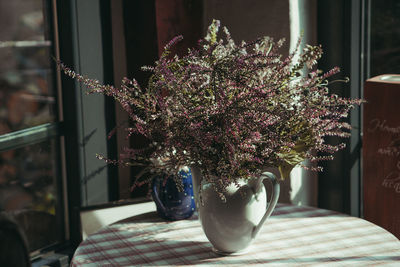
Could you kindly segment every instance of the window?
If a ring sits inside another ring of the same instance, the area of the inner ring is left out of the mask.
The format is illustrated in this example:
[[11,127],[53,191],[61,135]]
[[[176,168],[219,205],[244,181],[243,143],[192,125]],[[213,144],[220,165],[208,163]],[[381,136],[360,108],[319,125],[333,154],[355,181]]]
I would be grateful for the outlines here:
[[368,16],[369,28],[370,34],[368,39],[370,47],[370,58],[368,66],[369,77],[385,74],[396,74],[400,73],[400,31],[398,26],[400,23],[400,2],[395,0],[380,1],[376,0],[370,0],[369,7],[370,8]]
[[25,231],[31,253],[35,254],[44,249],[61,249],[69,245],[76,246],[80,240],[79,223],[76,210],[83,206],[103,203],[116,199],[118,181],[115,167],[109,166],[96,158],[96,152],[112,158],[116,146],[113,140],[108,140],[107,135],[115,125],[114,120],[115,115],[113,101],[101,95],[87,95],[84,87],[68,77],[60,74],[52,57],[62,60],[65,64],[77,71],[106,83],[113,84],[112,77],[113,73],[110,2],[94,0],[74,1],[51,0],[13,1],[0,0],[0,115],[0,210],[13,215]]
[[19,223],[27,238],[30,252],[34,252],[38,250],[64,241],[66,237],[62,180],[61,149],[61,129],[58,117],[59,98],[54,64],[51,58],[55,50],[51,1],[34,0],[30,1],[17,0],[13,1],[0,0],[0,63],[0,210],[9,214]]
[[[350,84],[333,84],[331,88],[334,92],[344,96],[363,97],[363,88],[365,80],[374,76],[391,73],[400,73],[399,54],[400,36],[399,32],[400,2],[396,0],[381,1],[375,0],[357,0],[343,1],[317,1],[318,43],[322,44],[325,53],[321,61],[320,69],[327,69],[336,65],[341,67],[343,76],[350,76]],[[352,135],[348,142],[346,149],[337,153],[333,161],[324,163],[324,172],[319,174],[319,207],[336,210],[358,216],[362,216],[362,201],[361,196],[362,184],[361,161],[361,109],[357,108],[351,112],[350,122],[353,127]]]

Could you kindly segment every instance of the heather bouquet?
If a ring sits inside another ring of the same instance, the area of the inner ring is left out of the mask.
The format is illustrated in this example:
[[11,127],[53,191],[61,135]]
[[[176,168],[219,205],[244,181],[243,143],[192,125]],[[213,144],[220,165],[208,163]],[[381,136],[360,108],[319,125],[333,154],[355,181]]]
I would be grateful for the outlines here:
[[[346,99],[328,92],[329,78],[340,70],[336,67],[324,73],[314,67],[322,54],[322,47],[308,45],[300,51],[300,39],[295,50],[285,58],[278,52],[285,40],[276,41],[268,37],[263,37],[251,42],[235,43],[227,29],[223,27],[223,33],[219,33],[220,21],[214,20],[210,26],[204,39],[199,40],[198,47],[189,50],[187,54],[180,57],[171,55],[171,49],[182,37],[178,36],[165,46],[164,52],[154,66],[147,66],[142,69],[153,73],[146,87],[142,88],[136,81],[125,78],[120,88],[100,84],[98,81],[86,78],[63,66],[65,73],[79,80],[88,86],[91,92],[98,92],[115,98],[127,112],[131,120],[130,126],[123,129],[128,136],[139,134],[145,136],[149,141],[147,146],[140,148],[126,147],[118,160],[104,159],[109,162],[127,165],[142,165],[147,171],[177,174],[182,167],[195,165],[200,168],[204,180],[211,183],[222,196],[227,186],[252,176],[258,176],[268,167],[278,167],[283,180],[288,176],[293,167],[307,159],[313,162],[332,159],[332,154],[344,147],[344,143],[336,145],[326,144],[324,137],[329,136],[349,137],[350,125],[343,120],[348,115],[351,108],[361,103],[359,99]],[[150,178],[143,176],[137,178],[135,185],[147,182]],[[319,166],[311,168],[319,171]]]

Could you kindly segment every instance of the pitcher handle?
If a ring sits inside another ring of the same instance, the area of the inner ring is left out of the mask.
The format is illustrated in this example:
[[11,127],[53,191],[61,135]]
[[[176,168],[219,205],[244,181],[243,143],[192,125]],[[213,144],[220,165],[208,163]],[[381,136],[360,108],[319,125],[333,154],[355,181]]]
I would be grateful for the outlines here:
[[[261,175],[262,181],[268,178],[272,185],[272,190],[271,199],[269,203],[267,204],[266,211],[264,215],[258,225],[254,227],[252,234],[253,239],[256,235],[257,235],[265,221],[270,216],[276,205],[278,201],[280,192],[280,185],[276,177],[273,173],[267,172],[265,172]],[[267,189],[266,187],[266,191],[267,193]]]

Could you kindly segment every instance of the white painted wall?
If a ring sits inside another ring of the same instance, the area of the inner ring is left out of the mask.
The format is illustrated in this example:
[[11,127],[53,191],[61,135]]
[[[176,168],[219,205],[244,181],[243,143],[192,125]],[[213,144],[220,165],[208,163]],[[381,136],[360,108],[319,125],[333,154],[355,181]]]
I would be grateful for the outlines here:
[[[300,50],[307,44],[316,44],[316,0],[289,0],[290,39],[290,51],[294,50],[297,40],[303,32],[303,40],[300,46]],[[305,170],[299,167],[295,167],[292,171],[290,177],[291,190],[290,193],[290,199],[292,204],[301,205],[317,206],[318,190],[318,186],[317,173]],[[309,165],[308,161],[305,165]]]
[[154,202],[150,201],[150,202],[112,207],[93,210],[84,211],[80,212],[81,232],[83,241],[87,236],[97,231],[103,227],[124,219],[146,213],[156,211],[156,207]]

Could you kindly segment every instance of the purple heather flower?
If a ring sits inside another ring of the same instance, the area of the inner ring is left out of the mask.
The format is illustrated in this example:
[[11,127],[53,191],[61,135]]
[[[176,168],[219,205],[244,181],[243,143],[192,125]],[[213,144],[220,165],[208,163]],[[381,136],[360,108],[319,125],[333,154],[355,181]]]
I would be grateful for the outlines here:
[[[132,127],[126,130],[128,136],[134,133],[141,134],[149,139],[149,147],[140,150],[126,149],[117,162],[99,157],[110,163],[117,163],[129,165],[140,164],[150,171],[171,174],[177,174],[182,166],[200,165],[205,180],[213,183],[215,189],[223,195],[226,186],[243,178],[260,174],[268,166],[292,168],[306,159],[313,161],[330,160],[335,152],[344,148],[344,144],[332,145],[325,143],[324,136],[348,137],[350,126],[345,120],[351,108],[362,103],[360,99],[348,99],[328,93],[329,78],[340,71],[337,66],[325,73],[313,68],[323,53],[321,47],[308,45],[300,52],[300,38],[295,50],[285,58],[278,53],[285,39],[276,42],[267,36],[248,43],[235,44],[228,30],[224,28],[225,38],[219,38],[218,33],[221,22],[214,20],[208,29],[206,37],[200,40],[197,48],[191,49],[182,57],[169,57],[170,50],[178,41],[182,40],[182,36],[175,37],[166,46],[163,54],[154,66],[142,68],[153,73],[146,88],[141,88],[136,81],[124,78],[121,88],[101,84],[97,81],[83,77],[59,63],[65,73],[86,85],[90,91],[111,96],[123,106],[132,121]],[[149,181],[140,175],[133,187]],[[302,75],[303,69],[308,69],[309,75]],[[154,159],[160,159],[163,164],[155,164]],[[311,169],[320,171],[321,167],[312,167]],[[295,53],[300,53],[296,60]]]

